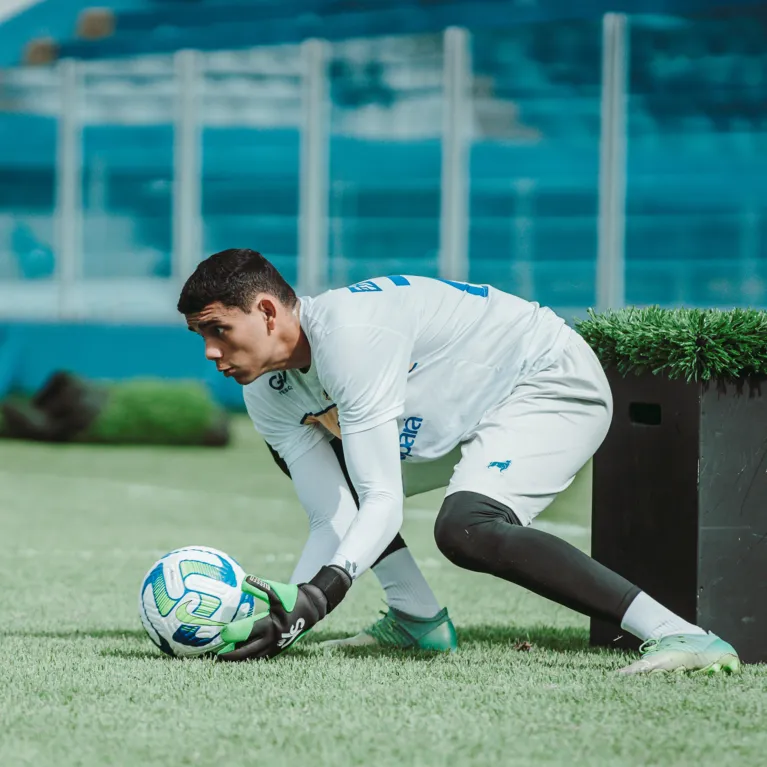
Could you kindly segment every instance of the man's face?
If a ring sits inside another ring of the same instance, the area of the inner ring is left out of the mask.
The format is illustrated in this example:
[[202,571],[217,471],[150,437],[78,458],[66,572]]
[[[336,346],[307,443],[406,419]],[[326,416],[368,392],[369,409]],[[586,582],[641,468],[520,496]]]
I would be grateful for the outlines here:
[[276,357],[278,340],[275,331],[276,300],[261,295],[255,303],[251,312],[247,313],[238,308],[226,307],[218,302],[208,305],[199,313],[186,315],[189,329],[199,334],[205,341],[205,357],[216,364],[217,369],[227,377],[231,377],[241,385],[247,385],[264,373],[274,369],[272,365]]

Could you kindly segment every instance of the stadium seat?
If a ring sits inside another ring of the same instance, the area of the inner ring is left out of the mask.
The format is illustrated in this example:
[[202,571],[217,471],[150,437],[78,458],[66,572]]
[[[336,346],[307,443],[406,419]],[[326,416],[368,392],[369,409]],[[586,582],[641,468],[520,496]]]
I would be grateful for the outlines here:
[[[136,260],[131,267],[162,273],[169,260],[172,159],[172,61],[165,53],[187,46],[206,48],[205,126],[202,134],[204,247],[210,251],[231,243],[256,244],[294,272],[298,233],[300,61],[296,47],[252,47],[253,39],[298,40],[333,23],[330,83],[333,134],[330,151],[330,249],[332,279],[355,278],[396,263],[436,270],[439,241],[442,59],[438,36],[376,38],[375,47],[343,41],[354,29],[369,34],[430,28],[460,1],[302,0],[297,11],[276,0],[119,0],[106,10],[71,1],[45,36],[27,50],[31,60],[43,63],[66,53],[101,58],[89,87],[84,152],[86,181],[99,163],[104,169],[106,217],[137,222],[130,231],[120,224],[123,240],[164,257]],[[716,17],[635,16],[631,18],[627,239],[631,296],[647,295],[648,286],[664,274],[664,300],[726,297],[733,284],[722,282],[717,259],[739,257],[767,240],[761,218],[748,251],[748,211],[767,209],[767,101],[762,97],[767,73],[767,12],[758,7]],[[470,249],[473,273],[571,305],[588,298],[595,260],[600,121],[601,33],[599,21],[574,19],[490,29],[478,23],[487,4],[475,4],[478,27],[473,34],[475,136],[470,159]],[[3,211],[29,220],[50,215],[53,207],[56,88],[54,72],[45,67],[7,76],[0,94],[0,191],[8,202]],[[0,255],[8,247],[0,225]],[[404,119],[417,104],[418,120]]]

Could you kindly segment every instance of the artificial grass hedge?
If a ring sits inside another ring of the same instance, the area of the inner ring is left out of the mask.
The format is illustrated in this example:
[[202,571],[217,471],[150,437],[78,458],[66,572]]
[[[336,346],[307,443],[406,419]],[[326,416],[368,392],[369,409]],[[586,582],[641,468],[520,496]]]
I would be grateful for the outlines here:
[[226,414],[217,406],[204,386],[193,381],[131,380],[106,387],[107,396],[103,408],[91,425],[75,437],[73,441],[115,444],[201,445],[224,444],[226,430]]
[[706,381],[714,379],[733,379],[767,375],[767,312],[753,309],[736,309],[728,311],[709,309],[664,309],[654,306],[645,308],[628,308],[600,313],[589,310],[588,319],[576,321],[575,328],[591,346],[605,367],[614,367],[623,375],[649,373],[694,381]]

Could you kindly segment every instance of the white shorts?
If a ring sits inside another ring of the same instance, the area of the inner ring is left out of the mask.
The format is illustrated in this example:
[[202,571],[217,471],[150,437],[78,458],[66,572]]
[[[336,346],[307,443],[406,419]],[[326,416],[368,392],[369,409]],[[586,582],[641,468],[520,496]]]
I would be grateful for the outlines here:
[[612,417],[612,395],[602,367],[592,349],[577,333],[573,332],[559,359],[515,388],[511,395],[485,414],[482,420],[461,445],[438,461],[412,464],[403,467],[405,494],[410,496],[447,485],[446,495],[461,491],[470,491],[490,497],[511,508],[522,524],[527,525],[571,484],[576,474],[594,454],[606,436]]
[[591,348],[578,333],[574,332],[556,363],[536,373],[515,389],[512,394],[487,413],[461,447],[461,456],[447,488],[446,496],[462,490],[480,493],[509,506],[523,525],[527,525],[571,484],[576,474],[594,454],[606,436],[612,417],[612,394],[602,366]]

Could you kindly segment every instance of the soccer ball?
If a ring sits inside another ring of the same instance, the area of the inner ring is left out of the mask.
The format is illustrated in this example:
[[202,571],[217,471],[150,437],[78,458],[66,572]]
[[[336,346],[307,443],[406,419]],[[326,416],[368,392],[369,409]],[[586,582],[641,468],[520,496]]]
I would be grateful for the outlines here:
[[139,597],[139,610],[143,625],[152,641],[165,653],[179,657],[197,656],[214,652],[225,644],[220,636],[221,628],[230,622],[253,615],[255,605],[255,597],[240,590],[245,573],[238,563],[226,554],[216,549],[201,546],[183,548],[170,552],[155,563],[144,578]]

